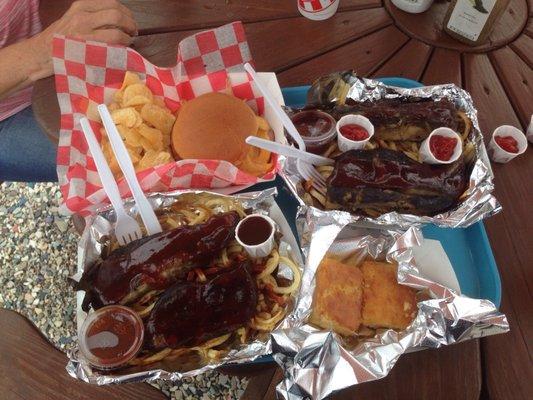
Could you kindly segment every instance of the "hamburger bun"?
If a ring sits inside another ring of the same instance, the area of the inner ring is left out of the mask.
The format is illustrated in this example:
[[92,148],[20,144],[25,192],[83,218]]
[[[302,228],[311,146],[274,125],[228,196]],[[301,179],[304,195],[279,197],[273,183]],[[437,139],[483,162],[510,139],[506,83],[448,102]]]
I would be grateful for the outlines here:
[[180,109],[172,131],[171,138],[172,148],[176,156],[182,159],[208,159],[225,160],[233,163],[245,156],[248,149],[245,139],[251,135],[256,135],[258,130],[258,122],[255,114],[249,106],[242,100],[230,95],[222,93],[207,93],[190,101],[184,102]]

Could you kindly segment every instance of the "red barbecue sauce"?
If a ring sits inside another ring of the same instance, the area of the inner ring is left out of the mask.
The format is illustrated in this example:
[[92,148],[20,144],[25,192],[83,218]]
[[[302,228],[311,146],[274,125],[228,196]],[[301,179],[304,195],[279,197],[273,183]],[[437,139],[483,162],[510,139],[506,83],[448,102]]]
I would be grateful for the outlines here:
[[366,129],[365,129],[359,125],[355,124],[346,124],[348,125],[341,126],[339,130],[342,135],[346,138],[353,141],[361,141],[367,139],[369,136],[369,134]]
[[[306,146],[306,151],[316,154],[320,154],[326,150],[335,137],[335,120],[328,114],[324,112],[316,110],[306,110],[297,113],[291,117],[293,123],[300,134]],[[288,140],[292,143],[294,141]]]
[[496,136],[494,139],[497,144],[504,150],[511,153],[518,153],[518,142],[511,136]]
[[438,159],[442,161],[449,161],[453,154],[457,143],[457,138],[443,136],[441,135],[433,135],[430,139],[430,150],[433,155]]
[[86,340],[88,351],[98,359],[98,364],[103,366],[110,365],[110,366],[126,362],[135,355],[143,338],[143,328],[142,324],[136,317],[133,311],[121,306],[109,306],[101,309],[101,313],[87,329]]
[[272,233],[272,227],[270,223],[264,218],[260,216],[252,216],[245,219],[238,228],[237,235],[242,242],[247,245],[252,246],[258,245],[263,243],[267,241]]

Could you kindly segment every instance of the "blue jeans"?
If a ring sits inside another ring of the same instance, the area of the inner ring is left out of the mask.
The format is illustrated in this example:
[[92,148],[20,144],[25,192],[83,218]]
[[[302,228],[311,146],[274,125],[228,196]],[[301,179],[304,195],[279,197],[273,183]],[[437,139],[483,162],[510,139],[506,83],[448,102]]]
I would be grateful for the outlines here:
[[0,122],[0,181],[13,181],[34,182],[57,181],[56,162],[57,147],[39,127],[34,117],[31,107],[27,108]]

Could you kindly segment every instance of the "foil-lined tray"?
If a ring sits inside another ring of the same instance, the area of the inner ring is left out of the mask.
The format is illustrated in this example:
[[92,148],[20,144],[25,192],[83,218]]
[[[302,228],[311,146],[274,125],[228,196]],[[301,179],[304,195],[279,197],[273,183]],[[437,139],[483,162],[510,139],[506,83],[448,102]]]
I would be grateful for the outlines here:
[[[351,214],[352,221],[372,222],[380,225],[397,226],[406,229],[414,224],[421,224],[432,223],[441,227],[468,227],[476,222],[489,217],[501,211],[501,206],[492,193],[494,189],[493,174],[478,122],[476,109],[469,93],[453,84],[439,85],[408,89],[390,86],[384,84],[378,81],[357,77],[352,71],[331,74],[317,79],[308,91],[307,104],[320,109],[320,105],[343,104],[348,100],[359,101],[376,101],[380,99],[411,99],[415,98],[439,100],[445,98],[449,100],[466,113],[472,122],[472,130],[469,137],[475,148],[475,156],[470,174],[468,187],[457,206],[451,210],[432,216],[420,216],[395,212],[390,212],[375,218],[366,217]],[[280,173],[301,205],[305,204],[303,198],[305,191],[302,185],[302,178],[297,170],[295,160],[285,158],[281,158],[282,167]]]
[[[490,301],[469,298],[423,276],[417,265],[413,250],[423,239],[417,227],[412,227],[407,230],[360,222],[352,225],[352,218],[345,212],[324,212],[311,207],[298,218],[298,226],[302,249],[306,258],[306,264],[295,309],[272,334],[272,349],[276,362],[284,369],[284,378],[277,387],[278,397],[287,400],[322,399],[335,392],[353,385],[382,378],[387,375],[402,354],[426,348],[435,348],[471,339],[505,332],[509,330],[508,320]],[[379,329],[374,337],[363,339],[356,344],[349,344],[340,336],[335,333],[318,329],[307,323],[312,307],[316,270],[326,252],[345,255],[351,252],[359,252],[369,258],[398,263],[398,282],[424,292],[428,299],[418,301],[418,313],[411,325],[403,331]]]
[[[159,369],[146,366],[144,370],[138,370],[125,373],[119,370],[105,373],[92,367],[83,356],[77,347],[68,353],[69,361],[66,368],[70,375],[83,381],[100,385],[107,384],[149,381],[158,379],[177,380],[186,377],[194,376],[229,363],[245,363],[250,362],[263,355],[271,354],[271,339],[255,340],[230,351],[226,356],[216,362],[198,365],[194,368],[181,371]],[[276,187],[262,191],[245,193],[229,196],[242,202],[245,208],[257,213],[268,215],[276,222],[278,231],[281,235],[279,247],[280,255],[288,255],[302,269],[303,262],[298,244],[285,217],[275,201],[277,193]],[[78,246],[78,266],[77,273],[71,279],[78,281],[85,267],[94,262],[104,250],[106,238],[113,234],[113,223],[115,219],[115,213],[110,205],[101,209],[93,216],[87,218],[87,223]],[[190,193],[210,193],[216,196],[224,196],[216,193],[191,190],[182,190],[173,192],[149,194],[148,198],[155,210],[171,205],[183,194]],[[79,330],[87,315],[81,308],[84,292],[77,292],[77,325]],[[134,201],[130,199],[124,202],[125,210],[132,215],[137,215]],[[278,273],[285,278],[291,278],[291,269],[280,263]]]

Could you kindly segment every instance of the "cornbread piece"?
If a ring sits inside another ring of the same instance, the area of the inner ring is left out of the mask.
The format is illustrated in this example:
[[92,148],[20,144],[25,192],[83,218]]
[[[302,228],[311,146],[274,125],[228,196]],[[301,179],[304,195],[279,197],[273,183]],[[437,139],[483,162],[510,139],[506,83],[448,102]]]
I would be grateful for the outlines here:
[[309,321],[313,324],[325,329],[329,329],[346,336],[355,334],[361,322],[362,280],[362,274],[358,267],[345,264],[332,258],[326,256],[322,261],[318,268],[316,276],[316,286],[313,301],[313,310]]
[[371,261],[366,261],[361,264],[361,269],[363,277],[363,294],[362,323],[367,326],[377,328],[383,328],[404,329],[411,323],[415,316],[417,311],[416,300],[416,290],[397,283],[397,266],[386,263]]

